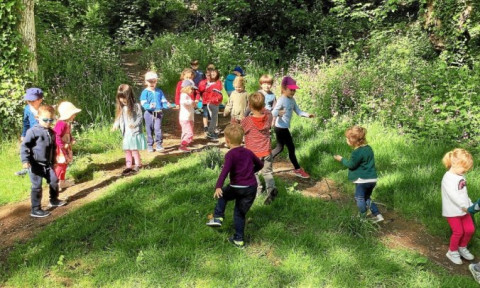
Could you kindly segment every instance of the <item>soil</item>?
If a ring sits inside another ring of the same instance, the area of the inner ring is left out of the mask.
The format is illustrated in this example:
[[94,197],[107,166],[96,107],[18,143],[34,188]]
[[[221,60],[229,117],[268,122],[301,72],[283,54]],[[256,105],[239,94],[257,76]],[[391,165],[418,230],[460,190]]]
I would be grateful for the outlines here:
[[[4,262],[16,243],[24,243],[34,236],[50,223],[76,209],[100,197],[108,186],[119,178],[132,176],[120,176],[124,166],[124,162],[117,162],[104,167],[103,176],[93,180],[79,183],[62,191],[60,197],[69,200],[66,206],[54,208],[50,216],[45,218],[33,218],[29,216],[30,208],[30,199],[19,202],[8,204],[0,207],[0,262]],[[443,267],[452,274],[463,274],[468,275],[468,261],[464,261],[463,265],[454,265],[446,258],[445,254],[448,249],[448,241],[429,235],[421,224],[413,221],[404,219],[387,207],[381,205],[380,209],[385,219],[379,226],[378,236],[385,245],[393,249],[405,249],[417,252]],[[338,189],[335,182],[327,178],[315,179],[301,179],[292,174],[293,168],[290,162],[278,159],[274,164],[274,173],[279,177],[290,180],[291,183],[299,183],[294,187],[306,197],[320,198],[325,201],[332,201],[345,205],[353,205],[353,198]],[[159,153],[165,157],[184,157],[185,153],[178,151],[180,135],[180,128],[177,120],[178,112],[173,109],[165,112],[163,126],[164,132],[164,153]],[[212,142],[205,139],[201,117],[197,115],[195,119],[195,133],[192,152],[201,150],[211,146],[224,147],[224,139],[220,138],[218,142]],[[124,67],[137,86],[142,84],[142,75],[146,72],[137,63],[138,54],[132,53],[123,56]],[[141,154],[145,169],[158,169],[153,160],[160,154],[156,152],[150,154],[145,151]],[[219,127],[225,127],[229,122],[227,118],[219,116]],[[42,207],[47,207],[49,197],[44,197]],[[167,95],[167,99],[173,99],[173,95]]]

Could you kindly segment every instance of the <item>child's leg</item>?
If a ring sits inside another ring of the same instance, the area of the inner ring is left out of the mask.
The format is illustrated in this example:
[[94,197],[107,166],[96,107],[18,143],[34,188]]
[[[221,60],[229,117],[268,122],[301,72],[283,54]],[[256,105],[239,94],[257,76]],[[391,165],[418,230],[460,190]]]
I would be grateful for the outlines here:
[[208,127],[208,131],[210,134],[214,134],[217,123],[218,114],[219,106],[213,104],[209,104],[207,105],[209,113],[211,117],[210,123]]
[[31,202],[32,210],[41,208],[42,190],[42,179],[45,175],[44,171],[43,166],[37,165],[32,165],[29,171],[29,174],[31,182]]
[[367,208],[365,198],[366,192],[369,186],[364,184],[371,184],[369,183],[358,183],[356,184],[355,185],[355,198],[357,206],[361,215],[364,216],[366,215]]
[[203,126],[205,130],[205,127],[208,131],[208,123],[210,116],[208,110],[207,105],[203,105]]
[[236,201],[234,211],[234,220],[235,232],[233,240],[240,241],[244,241],[245,218],[247,213],[251,207],[255,199],[257,187],[255,186],[251,186],[246,188],[234,188],[236,191]]
[[446,217],[447,220],[451,228],[452,232],[451,238],[450,239],[449,250],[452,251],[458,251],[459,244],[464,234],[462,222],[461,217]]
[[376,185],[375,181],[371,183],[364,183],[365,187],[365,198],[366,206],[369,207],[370,211],[371,211],[373,216],[377,216],[380,213],[376,204],[370,198],[374,188]]
[[134,160],[135,166],[139,167],[143,165],[142,164],[139,151],[137,150],[132,150],[131,152]]
[[54,169],[56,174],[59,181],[61,181],[65,180],[65,177],[68,164],[60,163],[62,164],[56,164]]
[[189,145],[192,141],[193,137],[193,121],[185,120],[187,121],[180,121],[181,128],[182,130],[181,141],[181,145],[185,146]]
[[295,147],[293,141],[293,139],[289,130],[287,129],[286,128],[285,137],[285,145],[286,145],[288,150],[289,158],[294,167],[294,169],[299,169],[300,167],[300,166],[297,160],[295,152]]
[[235,199],[235,195],[234,190],[230,185],[228,185],[222,188],[223,194],[223,196],[218,199],[217,202],[214,212],[214,216],[215,218],[219,218],[219,217],[223,218],[227,202]]
[[130,150],[125,150],[126,166],[126,168],[131,168],[132,166],[132,151]]
[[152,134],[154,125],[153,124],[153,114],[147,111],[145,111],[144,114],[145,125],[147,134],[147,144],[149,148],[153,147],[153,139]]
[[466,247],[471,239],[475,231],[475,228],[470,213],[467,213],[467,214],[461,217],[460,218],[460,219],[462,223],[463,231],[463,235],[459,242],[459,247]]
[[59,191],[58,180],[57,176],[54,171],[53,167],[45,167],[45,176],[46,180],[49,185],[49,188],[50,200],[58,200]]
[[158,112],[155,114],[154,121],[155,139],[157,145],[161,145],[163,142],[162,127],[161,129],[162,119],[163,115],[162,112]]
[[275,188],[275,182],[273,176],[273,159],[272,155],[267,155],[269,156],[264,157],[263,162],[264,162],[264,166],[260,173],[263,175],[265,182],[267,191],[269,192],[273,189]]
[[289,129],[274,127],[274,131],[276,136],[276,142],[277,142],[276,146],[272,151],[272,157],[274,158],[283,151],[283,147],[284,149],[285,142],[283,134],[284,134],[284,130],[288,130]]

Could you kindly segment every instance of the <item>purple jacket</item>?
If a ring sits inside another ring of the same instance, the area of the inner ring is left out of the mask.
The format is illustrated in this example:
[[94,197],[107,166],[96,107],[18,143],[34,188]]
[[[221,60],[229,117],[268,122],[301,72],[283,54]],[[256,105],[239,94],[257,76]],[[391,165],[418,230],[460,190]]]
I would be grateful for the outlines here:
[[227,152],[225,156],[225,162],[216,184],[216,188],[221,188],[228,174],[230,175],[230,185],[249,186],[253,186],[257,185],[255,173],[263,168],[263,162],[259,158],[255,156],[253,152],[241,146],[234,148]]

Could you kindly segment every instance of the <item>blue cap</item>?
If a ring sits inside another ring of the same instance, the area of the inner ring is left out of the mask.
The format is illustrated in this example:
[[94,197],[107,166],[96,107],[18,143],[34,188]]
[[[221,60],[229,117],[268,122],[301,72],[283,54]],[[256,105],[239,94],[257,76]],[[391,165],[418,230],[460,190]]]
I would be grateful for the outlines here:
[[238,72],[242,75],[240,76],[245,76],[243,69],[239,66],[236,66],[233,70],[233,71]]
[[26,90],[26,94],[24,96],[24,101],[35,101],[44,97],[43,92],[40,88],[30,88]]

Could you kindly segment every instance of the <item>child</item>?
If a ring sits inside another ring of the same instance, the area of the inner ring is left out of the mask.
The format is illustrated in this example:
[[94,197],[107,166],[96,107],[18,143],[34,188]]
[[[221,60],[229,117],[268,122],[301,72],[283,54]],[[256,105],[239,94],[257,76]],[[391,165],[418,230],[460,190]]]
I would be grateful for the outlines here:
[[81,110],[76,107],[70,102],[61,102],[58,107],[58,111],[60,116],[53,130],[54,130],[56,137],[56,157],[55,172],[59,182],[59,188],[60,190],[74,185],[74,183],[69,181],[65,181],[65,178],[67,167],[71,162],[73,160],[72,145],[75,144],[75,140],[72,136],[71,131],[71,123],[75,117]]
[[[123,137],[123,142],[122,147],[125,152],[126,162],[126,169],[123,170],[122,175],[127,175],[133,172],[137,173],[142,166],[139,150],[145,150],[146,146],[145,136],[142,132],[142,113],[140,104],[136,103],[132,89],[128,84],[122,84],[117,88],[116,103],[116,118],[112,128],[112,130],[117,130],[119,127]],[[132,170],[132,156],[135,164]]]
[[272,111],[275,106],[276,102],[276,97],[274,93],[271,90],[273,83],[273,78],[271,75],[265,74],[260,77],[259,81],[261,89],[258,91],[263,94],[265,98],[265,109]]
[[339,155],[334,155],[335,160],[339,161],[349,169],[348,174],[348,180],[352,181],[355,185],[355,199],[361,216],[365,218],[368,207],[374,217],[374,222],[380,222],[385,220],[380,213],[376,205],[370,198],[377,181],[377,175],[375,167],[374,153],[371,147],[367,144],[366,135],[366,129],[359,126],[354,126],[345,131],[346,143],[354,149],[349,160],[345,159]]
[[205,119],[209,116],[211,118],[206,137],[213,140],[218,140],[218,135],[215,131],[217,123],[218,118],[219,104],[223,101],[223,96],[221,91],[222,87],[221,81],[219,79],[220,76],[218,70],[215,69],[210,71],[210,78],[208,82],[205,86],[203,94],[203,104],[207,106],[208,113],[207,117],[203,114]]
[[236,66],[233,70],[231,74],[228,74],[224,82],[224,87],[227,93],[227,94],[229,98],[231,94],[235,89],[233,85],[233,82],[237,76],[245,76],[243,69],[239,66]]
[[191,96],[197,88],[192,80],[187,79],[182,82],[181,88],[180,102],[179,121],[182,129],[181,142],[179,149],[181,151],[187,152],[190,150],[186,147],[193,141],[194,114],[194,108],[195,104]]
[[265,180],[266,185],[267,197],[264,203],[267,205],[271,203],[277,195],[278,191],[275,186],[272,169],[273,159],[271,153],[271,147],[270,132],[273,116],[268,110],[264,109],[265,105],[265,99],[262,93],[257,92],[250,95],[248,101],[251,112],[251,114],[242,120],[241,124],[245,132],[245,147],[253,152],[256,156],[260,158],[264,165],[263,169],[258,173],[256,174],[257,184],[257,195],[261,193],[263,188],[258,174],[262,174]]
[[160,152],[165,150],[162,145],[163,141],[161,127],[163,114],[161,109],[167,109],[170,105],[161,89],[155,87],[159,78],[156,73],[152,71],[150,71],[145,74],[145,82],[147,87],[142,92],[140,98],[140,103],[145,111],[144,116],[147,134],[147,148],[148,152],[154,152],[153,145],[156,141],[156,151]]
[[200,97],[202,100],[203,121],[204,131],[206,134],[208,131],[208,127],[209,121],[211,118],[208,112],[207,106],[203,100],[204,98],[204,93],[206,89],[208,83],[210,82],[211,78],[211,73],[215,68],[216,67],[212,64],[208,64],[205,76],[206,76],[205,79],[201,80],[198,86],[198,90]]
[[198,69],[199,67],[199,61],[195,59],[190,62],[191,68],[192,69],[194,73],[194,77],[193,79],[195,86],[197,86],[198,87],[201,80],[205,79],[205,75],[202,71]]
[[[38,113],[38,109],[43,101],[44,94],[42,90],[38,88],[28,88],[24,96],[24,100],[27,104],[24,109],[23,120],[23,126],[20,140],[23,141],[27,131],[38,123],[37,117],[36,117]],[[15,175],[22,176],[28,173],[28,169],[23,169],[16,172]]]
[[233,82],[235,89],[230,96],[229,100],[227,104],[223,113],[224,117],[228,116],[231,112],[231,123],[239,124],[244,117],[247,105],[247,100],[248,96],[246,91],[245,93],[245,82],[243,76],[237,76]]
[[45,178],[49,186],[49,191],[50,197],[49,206],[54,207],[66,205],[66,202],[58,199],[58,180],[53,167],[55,156],[56,147],[55,142],[55,133],[50,128],[54,120],[55,111],[52,106],[43,105],[39,107],[37,117],[39,123],[28,130],[21,144],[21,160],[24,168],[29,169],[29,174],[32,185],[31,188],[31,211],[30,216],[40,218],[49,216],[50,212],[41,209],[42,189],[42,178]]
[[287,146],[290,161],[294,166],[294,174],[299,177],[304,178],[308,178],[311,176],[301,168],[297,160],[295,153],[295,148],[291,134],[289,130],[291,119],[293,115],[293,112],[302,117],[313,118],[315,115],[301,111],[294,98],[293,97],[299,88],[296,84],[295,80],[288,76],[283,78],[281,85],[281,91],[282,95],[276,104],[272,112],[273,117],[276,117],[274,129],[276,136],[277,143],[275,148],[272,152],[273,159],[282,152],[285,145]]
[[[235,234],[228,240],[234,245],[240,248],[244,248],[244,238],[245,218],[256,196],[257,185],[255,173],[263,168],[263,163],[249,150],[241,146],[241,144],[244,134],[242,127],[237,124],[229,124],[224,131],[226,144],[231,149],[225,156],[225,162],[216,184],[216,189],[213,197],[218,199],[214,212],[214,216],[206,225],[214,227],[218,227],[222,226],[226,206],[229,201],[235,200],[234,216]],[[225,180],[228,174],[230,175],[230,184],[222,188]]]
[[467,260],[473,260],[474,256],[468,251],[467,246],[475,230],[474,224],[472,218],[467,209],[473,204],[468,196],[464,174],[472,168],[473,164],[473,159],[471,154],[466,150],[457,148],[445,154],[442,161],[444,165],[448,170],[443,177],[441,186],[442,196],[442,216],[446,217],[452,231],[448,252],[446,254],[447,258],[456,264],[462,264],[461,256]]
[[[189,68],[185,68],[182,72],[180,76],[180,80],[177,83],[175,95],[175,102],[176,108],[179,108],[180,104],[180,96],[182,87],[181,86],[183,82],[183,80],[188,79],[193,80],[194,76],[194,74],[193,70]],[[193,97],[194,97],[193,93],[192,96]]]

